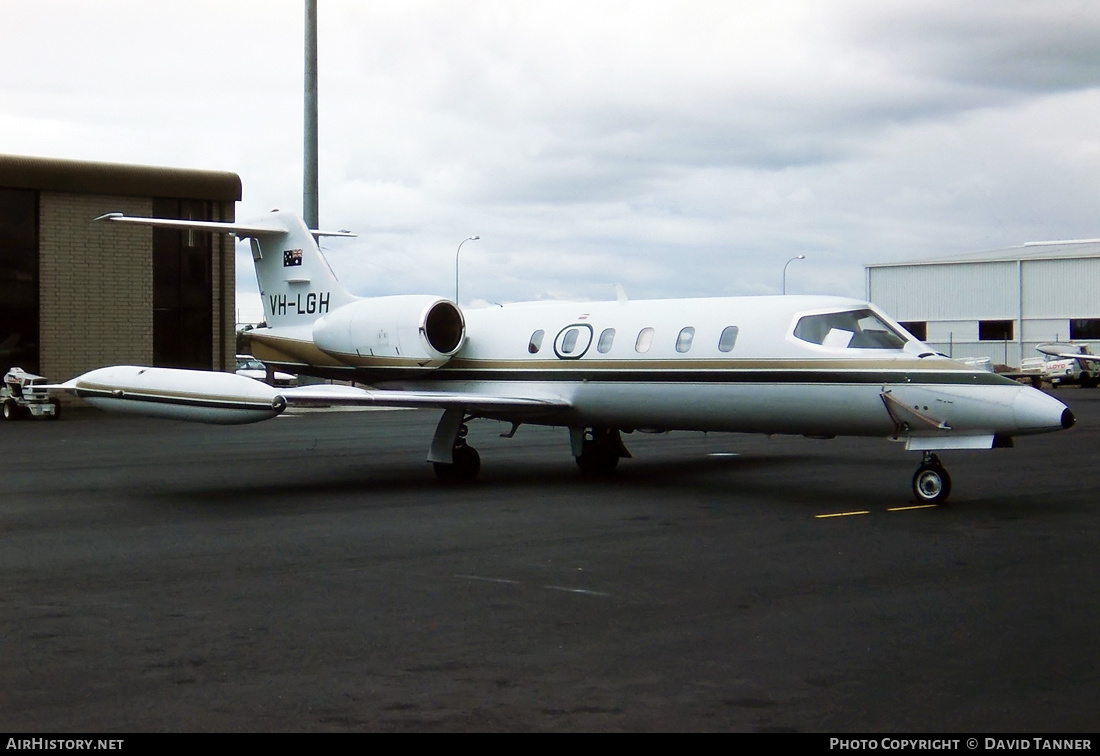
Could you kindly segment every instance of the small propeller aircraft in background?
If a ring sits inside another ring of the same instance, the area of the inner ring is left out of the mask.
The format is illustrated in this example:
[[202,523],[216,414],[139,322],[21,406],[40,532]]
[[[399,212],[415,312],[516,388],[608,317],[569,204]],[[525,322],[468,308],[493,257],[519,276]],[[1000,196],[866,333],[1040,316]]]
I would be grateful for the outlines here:
[[806,435],[810,437],[861,436],[895,440],[924,455],[911,484],[920,502],[937,503],[947,499],[952,482],[935,451],[1012,446],[1013,436],[1063,430],[1075,424],[1069,408],[1038,390],[946,358],[918,340],[869,302],[836,297],[788,296],[586,302],[533,302],[464,310],[448,299],[427,295],[356,298],[339,284],[317,244],[318,236],[350,234],[312,231],[293,214],[275,211],[263,219],[245,224],[105,215],[104,222],[226,233],[249,239],[267,324],[250,332],[253,354],[270,366],[293,373],[370,386],[322,385],[276,389],[240,375],[138,366],[101,367],[57,386],[105,409],[211,423],[247,423],[273,418],[289,406],[362,405],[443,409],[428,455],[440,479],[471,481],[481,468],[479,454],[466,443],[466,424],[477,417],[510,422],[510,438],[523,423],[568,428],[571,449],[582,472],[609,473],[628,454],[622,432],[687,430]]

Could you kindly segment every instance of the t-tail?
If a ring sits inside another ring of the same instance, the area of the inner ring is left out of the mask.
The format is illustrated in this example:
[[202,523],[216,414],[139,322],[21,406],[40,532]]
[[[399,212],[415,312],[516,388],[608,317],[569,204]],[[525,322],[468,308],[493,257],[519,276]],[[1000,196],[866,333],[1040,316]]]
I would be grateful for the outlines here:
[[318,236],[351,235],[341,232],[311,232],[300,218],[288,212],[277,212],[271,217],[281,229],[277,232],[248,234],[266,321],[269,327],[276,328],[285,326],[306,325],[342,306],[358,299],[340,284],[320,249],[316,240]]
[[351,294],[339,283],[319,248],[317,238],[321,236],[355,236],[346,232],[311,231],[300,218],[290,212],[274,211],[261,219],[245,223],[133,217],[115,213],[102,216],[99,220],[136,224],[159,228],[229,233],[249,240],[267,325],[272,328],[310,325],[319,318],[359,298]]

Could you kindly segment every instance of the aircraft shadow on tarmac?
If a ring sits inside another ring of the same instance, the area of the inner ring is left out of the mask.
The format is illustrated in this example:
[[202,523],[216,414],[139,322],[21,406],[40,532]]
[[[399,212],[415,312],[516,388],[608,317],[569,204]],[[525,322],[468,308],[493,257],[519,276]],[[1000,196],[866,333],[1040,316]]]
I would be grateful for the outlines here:
[[501,460],[484,468],[478,480],[467,484],[438,483],[429,465],[423,463],[394,465],[349,463],[347,468],[334,469],[332,463],[322,472],[299,469],[274,480],[267,476],[243,474],[234,480],[203,483],[192,479],[172,486],[133,492],[139,498],[206,510],[214,509],[283,511],[310,507],[433,506],[447,501],[458,505],[480,501],[491,495],[522,502],[524,498],[542,493],[559,497],[580,496],[596,499],[634,495],[671,502],[682,498],[716,497],[727,501],[768,502],[797,505],[800,511],[850,507],[854,501],[877,500],[896,507],[908,503],[906,487],[895,485],[894,473],[880,464],[873,466],[881,481],[869,481],[861,463],[842,457],[807,460],[797,455],[708,456],[659,460],[624,460],[613,474],[591,477],[583,475],[569,462],[557,461],[536,463]]

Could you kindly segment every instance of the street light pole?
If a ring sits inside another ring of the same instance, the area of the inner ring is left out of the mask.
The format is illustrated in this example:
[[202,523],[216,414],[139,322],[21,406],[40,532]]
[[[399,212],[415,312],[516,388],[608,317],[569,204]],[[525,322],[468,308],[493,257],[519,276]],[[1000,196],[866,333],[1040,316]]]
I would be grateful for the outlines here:
[[459,298],[459,255],[464,244],[469,241],[479,240],[481,237],[476,235],[465,239],[459,244],[456,252],[455,273],[455,295],[454,302],[457,306]]
[[803,254],[797,256],[789,259],[784,266],[783,270],[782,279],[782,292],[785,296],[786,292],[786,278],[787,268],[792,261],[804,259],[807,257]]

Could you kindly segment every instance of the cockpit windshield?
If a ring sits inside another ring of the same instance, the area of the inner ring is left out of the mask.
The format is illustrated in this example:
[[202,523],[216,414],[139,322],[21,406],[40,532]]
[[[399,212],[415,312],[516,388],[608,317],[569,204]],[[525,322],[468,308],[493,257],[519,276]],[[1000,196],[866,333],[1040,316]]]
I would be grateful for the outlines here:
[[803,316],[794,328],[794,335],[800,339],[811,343],[834,348],[885,349],[900,350],[904,348],[907,339],[904,335],[881,319],[869,309]]

